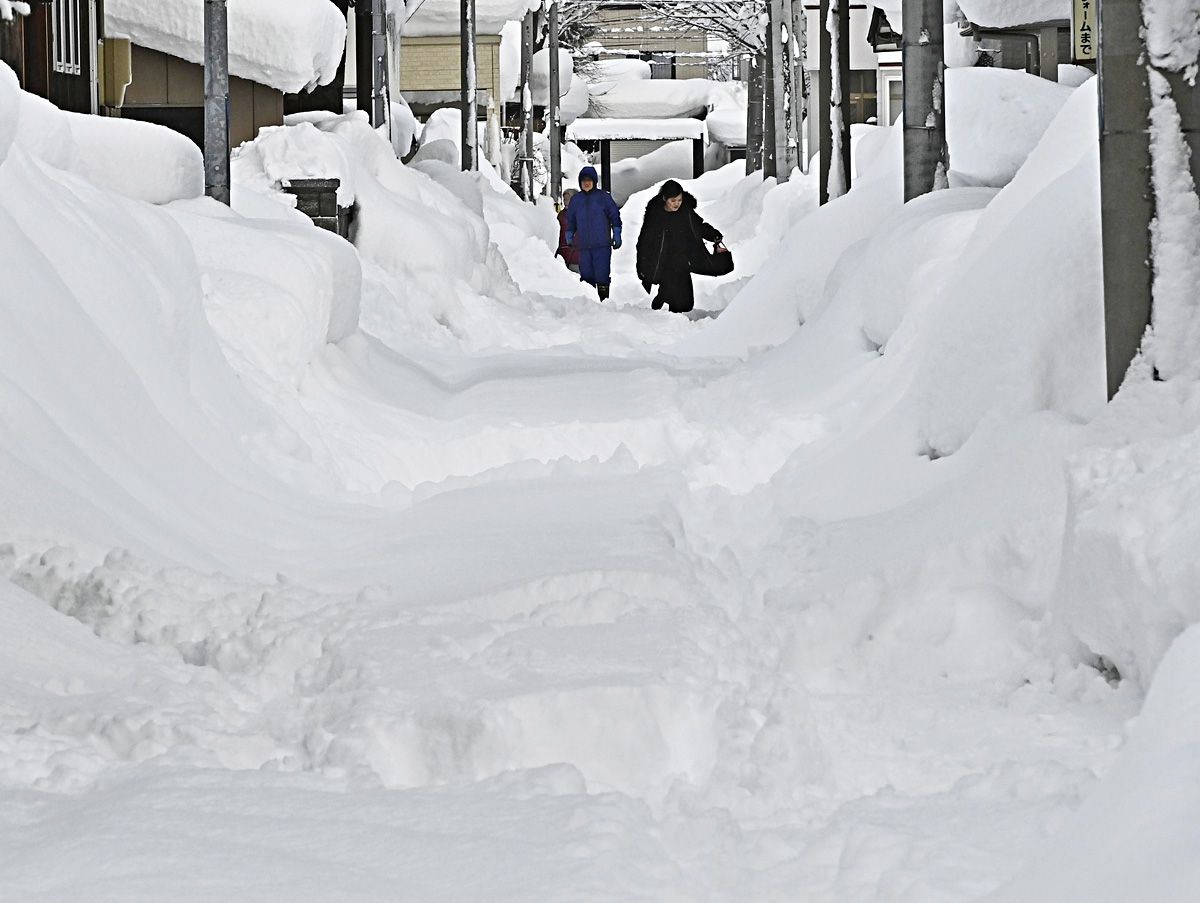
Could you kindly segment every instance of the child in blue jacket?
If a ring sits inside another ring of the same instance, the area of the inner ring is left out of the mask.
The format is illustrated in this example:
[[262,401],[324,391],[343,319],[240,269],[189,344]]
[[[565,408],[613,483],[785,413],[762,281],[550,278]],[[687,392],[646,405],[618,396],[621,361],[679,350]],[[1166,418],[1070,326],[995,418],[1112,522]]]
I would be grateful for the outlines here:
[[596,286],[601,302],[609,296],[611,260],[612,250],[621,248],[621,220],[619,208],[609,193],[597,187],[598,179],[596,170],[591,166],[585,166],[579,173],[580,191],[570,201],[567,210],[566,243],[579,251],[580,279]]

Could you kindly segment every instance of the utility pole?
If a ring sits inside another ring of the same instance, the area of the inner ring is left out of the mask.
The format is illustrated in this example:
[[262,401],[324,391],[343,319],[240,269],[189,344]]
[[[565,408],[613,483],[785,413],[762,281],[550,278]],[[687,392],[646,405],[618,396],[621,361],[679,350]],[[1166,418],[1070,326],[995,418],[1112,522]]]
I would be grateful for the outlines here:
[[[849,83],[849,0],[821,0],[820,103],[821,110],[820,149],[820,200],[823,204],[846,193],[850,187],[850,129],[845,100]],[[921,0],[927,2],[940,4],[941,0]]]
[[204,117],[204,144],[205,194],[228,206],[231,200],[230,173],[228,40],[226,0],[204,0],[204,78],[205,94]]
[[561,95],[559,63],[560,36],[559,31],[559,3],[554,0],[550,3],[548,30],[549,60],[548,128],[550,143],[550,177],[548,186],[549,194],[557,208],[561,203],[562,192],[561,135]]
[[767,7],[768,13],[765,35],[763,86],[763,113],[762,170],[764,178],[778,178],[778,165],[777,152],[778,148],[777,125],[779,118],[777,114],[780,102],[777,98],[777,83],[782,80],[777,77],[776,60],[778,40],[774,24],[773,8],[775,4],[774,0],[770,0]]
[[1149,126],[1150,96],[1139,0],[1104,0],[1100,7],[1100,50],[1099,61],[1102,251],[1104,275],[1107,392],[1110,399],[1117,393],[1151,318],[1152,294],[1152,254],[1150,228],[1154,213]]
[[790,60],[791,0],[768,0],[767,47],[770,60],[769,82],[771,86],[770,93],[769,127],[771,136],[771,167],[767,167],[767,175],[775,175],[778,182],[786,182],[790,176],[791,168],[788,161],[789,123],[787,113],[791,81],[789,64]]
[[751,56],[748,85],[746,175],[763,170],[765,109],[764,104],[766,92],[765,80],[767,65],[766,53],[759,52]]
[[522,125],[520,163],[520,195],[523,200],[532,201],[534,197],[533,162],[533,117],[531,83],[535,17],[534,12],[531,10],[526,13],[522,25],[521,66],[521,97]]
[[807,174],[808,168],[803,149],[804,124],[808,114],[807,49],[807,18],[803,0],[790,0],[791,11],[789,51],[791,58],[791,88],[790,125],[794,146],[789,146],[789,167],[798,166]]
[[476,0],[460,0],[461,115],[461,167],[463,171],[475,171],[478,167],[478,133],[476,39]]
[[384,20],[384,0],[356,0],[356,81],[357,109],[367,113],[373,127],[380,127],[386,120],[385,103],[385,93],[383,89],[383,72],[386,65],[386,32]]
[[943,0],[904,0],[903,13],[904,161],[904,196],[906,202],[941,187],[945,187],[949,169],[945,121]]

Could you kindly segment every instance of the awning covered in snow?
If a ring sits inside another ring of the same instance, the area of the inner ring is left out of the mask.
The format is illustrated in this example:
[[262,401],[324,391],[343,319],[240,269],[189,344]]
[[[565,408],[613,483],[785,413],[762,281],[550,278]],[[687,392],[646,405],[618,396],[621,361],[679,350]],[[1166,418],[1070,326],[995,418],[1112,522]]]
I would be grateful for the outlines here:
[[691,118],[665,119],[622,119],[618,118],[602,119],[583,118],[576,120],[566,128],[566,138],[571,141],[590,140],[664,140],[701,139],[705,137],[705,125],[703,121]]

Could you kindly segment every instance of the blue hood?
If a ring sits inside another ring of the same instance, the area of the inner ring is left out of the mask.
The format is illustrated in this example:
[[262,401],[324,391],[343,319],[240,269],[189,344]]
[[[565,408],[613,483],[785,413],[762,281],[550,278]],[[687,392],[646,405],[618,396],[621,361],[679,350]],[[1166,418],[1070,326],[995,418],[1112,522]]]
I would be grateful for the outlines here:
[[581,189],[582,187],[582,183],[585,178],[591,179],[595,186],[599,187],[599,178],[596,169],[590,165],[582,168],[579,174],[579,181]]

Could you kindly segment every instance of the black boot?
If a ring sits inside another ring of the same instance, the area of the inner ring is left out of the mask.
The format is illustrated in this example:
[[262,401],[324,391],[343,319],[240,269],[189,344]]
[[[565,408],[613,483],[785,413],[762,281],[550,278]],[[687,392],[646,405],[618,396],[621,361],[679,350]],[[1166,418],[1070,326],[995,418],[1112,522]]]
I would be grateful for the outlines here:
[[609,284],[599,284],[597,287],[600,301],[602,302],[608,298],[610,286]]

